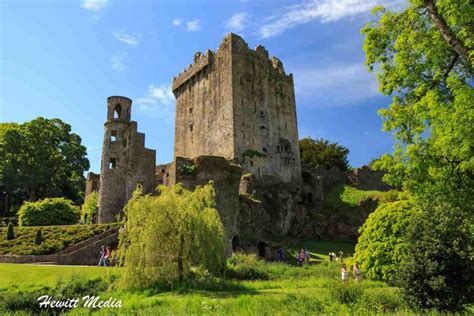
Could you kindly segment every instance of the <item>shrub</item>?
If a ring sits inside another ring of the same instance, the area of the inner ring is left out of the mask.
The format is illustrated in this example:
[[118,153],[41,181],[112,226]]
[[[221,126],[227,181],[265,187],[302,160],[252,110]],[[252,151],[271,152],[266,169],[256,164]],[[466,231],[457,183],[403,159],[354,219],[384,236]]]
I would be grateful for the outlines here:
[[199,186],[192,192],[184,189],[181,184],[171,187],[159,186],[160,196],[141,195],[139,191],[135,192],[127,204],[125,210],[125,228],[120,235],[119,253],[120,261],[124,265],[123,280],[126,286],[132,288],[145,288],[153,286],[159,283],[170,283],[190,278],[190,270],[192,266],[200,266],[214,275],[219,275],[223,272],[225,265],[225,252],[224,229],[215,206],[215,192],[212,182],[204,186]]
[[434,207],[417,215],[410,225],[407,233],[408,253],[400,269],[400,286],[404,289],[404,293],[408,303],[414,308],[422,310],[463,311],[470,304],[474,303],[474,233],[470,222],[465,214],[449,206],[445,205]]
[[96,214],[98,206],[98,191],[94,191],[91,193],[86,197],[81,209],[81,218],[84,224],[88,224],[88,220],[90,222],[94,215]]
[[265,270],[265,262],[261,261],[257,259],[256,255],[252,254],[247,254],[239,253],[234,255],[227,260],[227,268],[226,275],[228,278],[240,280],[267,280],[271,279],[271,274]]
[[35,239],[35,243],[36,245],[40,245],[41,244],[43,240],[42,239],[42,233],[41,229],[37,229],[36,232]]
[[365,276],[370,279],[379,280],[390,282],[394,281],[396,272],[400,269],[399,265],[406,254],[406,245],[404,238],[408,226],[413,217],[419,210],[413,203],[407,200],[402,200],[394,202],[382,204],[370,215],[360,230],[360,234],[356,248],[355,260],[361,264],[361,268]]
[[362,296],[364,292],[360,284],[353,283],[345,284],[340,281],[338,282],[331,282],[327,284],[328,288],[329,296],[334,300],[340,304],[352,304],[357,302]]
[[14,228],[13,223],[10,222],[8,225],[6,237],[6,240],[13,240],[15,237],[14,232]]
[[75,224],[79,221],[80,215],[79,207],[73,205],[72,201],[62,198],[48,198],[35,202],[27,202],[22,205],[18,213],[20,226],[36,226],[59,225]]

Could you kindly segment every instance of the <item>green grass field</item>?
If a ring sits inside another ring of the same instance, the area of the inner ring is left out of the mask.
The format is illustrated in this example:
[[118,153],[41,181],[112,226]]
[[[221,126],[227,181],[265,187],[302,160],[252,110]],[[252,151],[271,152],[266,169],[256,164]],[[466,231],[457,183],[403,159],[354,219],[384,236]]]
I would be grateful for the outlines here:
[[[76,296],[81,297],[92,291],[99,291],[102,300],[111,298],[122,301],[122,309],[105,309],[92,311],[96,314],[185,315],[289,315],[302,314],[306,315],[322,313],[331,314],[377,313],[388,312],[395,313],[407,310],[397,289],[381,283],[365,280],[359,284],[352,282],[343,285],[339,278],[340,264],[326,261],[320,263],[299,267],[282,263],[266,263],[258,260],[256,266],[272,277],[268,280],[244,280],[213,278],[195,279],[186,283],[140,291],[123,290],[119,279],[121,268],[86,267],[76,266],[49,266],[6,264],[0,264],[0,313],[16,312],[24,310],[33,311],[37,304],[35,300],[41,295],[47,294],[62,297]],[[315,257],[326,258],[328,252],[340,250],[350,253],[355,245],[346,242],[306,241],[297,246],[307,247]],[[68,311],[72,314],[89,314],[91,310],[82,308]]]

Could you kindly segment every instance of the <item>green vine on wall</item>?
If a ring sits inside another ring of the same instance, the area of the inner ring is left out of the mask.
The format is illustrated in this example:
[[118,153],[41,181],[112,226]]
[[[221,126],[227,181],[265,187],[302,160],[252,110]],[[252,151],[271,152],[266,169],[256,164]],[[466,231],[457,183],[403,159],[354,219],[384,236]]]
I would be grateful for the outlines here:
[[245,157],[253,158],[256,157],[266,157],[267,155],[258,151],[250,149],[247,149],[242,155],[245,160]]

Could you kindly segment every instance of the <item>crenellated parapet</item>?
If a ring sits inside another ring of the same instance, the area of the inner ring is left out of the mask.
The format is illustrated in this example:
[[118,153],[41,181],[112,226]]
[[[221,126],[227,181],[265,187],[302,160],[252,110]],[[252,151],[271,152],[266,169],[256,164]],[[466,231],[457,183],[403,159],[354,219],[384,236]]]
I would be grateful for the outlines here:
[[190,65],[175,77],[173,77],[172,90],[174,92],[183,85],[196,75],[206,67],[211,64],[214,56],[214,52],[208,49],[204,55],[200,52],[195,53],[194,58],[194,63]]

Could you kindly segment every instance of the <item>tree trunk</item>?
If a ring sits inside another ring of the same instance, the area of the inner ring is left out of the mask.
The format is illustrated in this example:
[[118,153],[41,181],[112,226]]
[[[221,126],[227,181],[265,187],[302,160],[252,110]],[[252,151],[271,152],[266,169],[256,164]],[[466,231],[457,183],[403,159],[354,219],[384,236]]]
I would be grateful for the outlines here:
[[434,0],[423,0],[427,8],[428,12],[436,27],[443,37],[446,42],[468,63],[468,67],[471,68],[469,56],[469,51],[463,44],[461,40],[457,38],[456,34],[450,29],[445,20],[439,13]]
[[184,239],[181,235],[179,248],[178,255],[177,263],[178,265],[178,269],[179,281],[182,282],[184,278],[184,274],[183,257],[184,243]]

